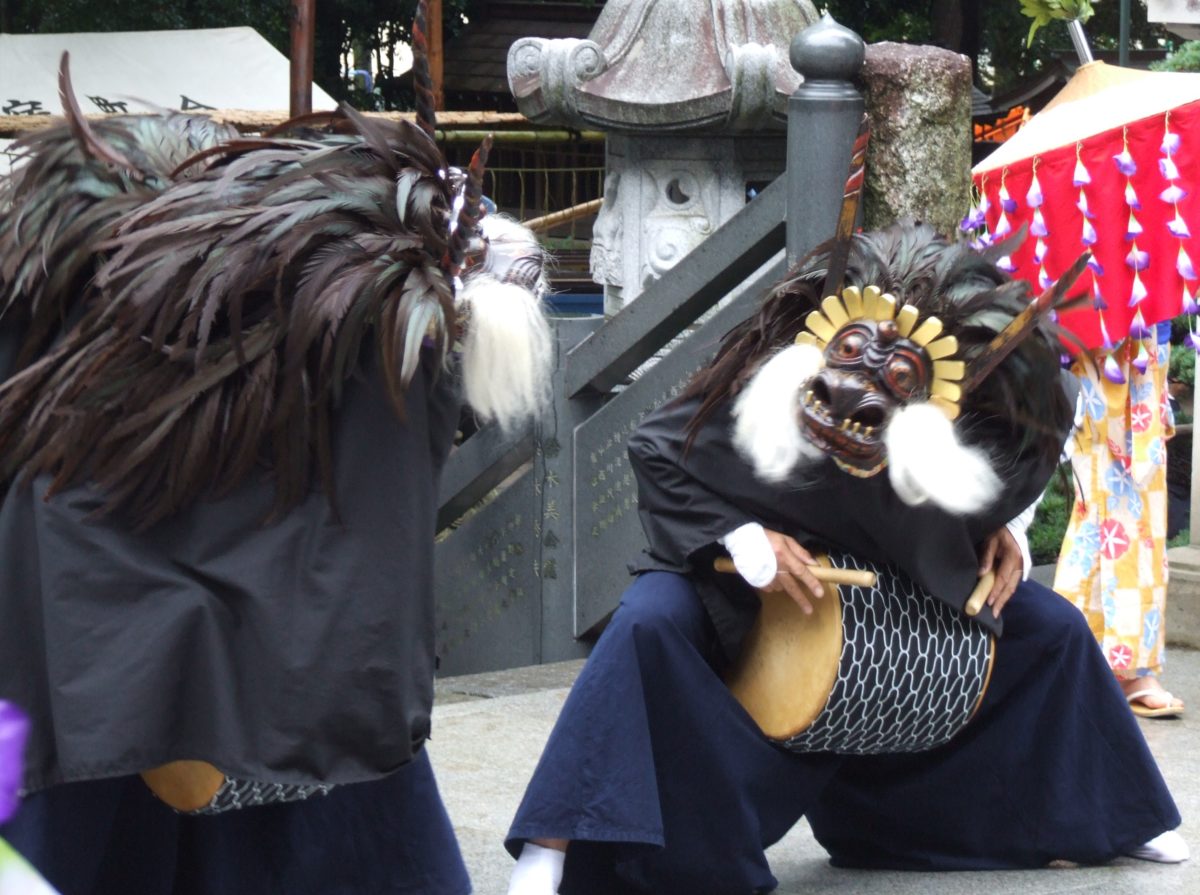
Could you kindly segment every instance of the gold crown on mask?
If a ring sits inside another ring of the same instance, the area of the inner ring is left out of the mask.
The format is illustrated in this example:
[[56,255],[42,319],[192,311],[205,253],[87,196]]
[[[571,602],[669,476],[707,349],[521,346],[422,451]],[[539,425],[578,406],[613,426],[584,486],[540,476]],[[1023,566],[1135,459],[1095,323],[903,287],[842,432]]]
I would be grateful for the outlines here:
[[811,311],[805,319],[805,329],[796,336],[795,343],[813,345],[823,351],[841,329],[853,322],[864,321],[893,321],[900,336],[922,348],[933,362],[929,399],[952,420],[959,415],[963,389],[960,383],[966,376],[965,362],[954,358],[959,348],[956,336],[950,335],[940,337],[944,327],[937,317],[931,315],[921,322],[918,307],[907,303],[897,310],[897,299],[874,285],[870,285],[861,290],[851,285],[843,289],[840,297],[831,294],[823,299],[820,310]]

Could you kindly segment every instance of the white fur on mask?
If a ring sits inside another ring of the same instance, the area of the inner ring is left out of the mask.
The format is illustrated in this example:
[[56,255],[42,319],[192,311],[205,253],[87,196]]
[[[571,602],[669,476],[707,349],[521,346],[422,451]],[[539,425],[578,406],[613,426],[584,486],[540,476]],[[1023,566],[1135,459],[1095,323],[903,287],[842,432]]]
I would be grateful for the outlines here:
[[823,353],[813,345],[792,345],[775,354],[752,377],[737,397],[732,410],[734,421],[733,442],[738,451],[750,462],[757,476],[766,482],[777,483],[787,479],[802,459],[816,460],[824,454],[803,436],[798,417],[802,387],[824,366]]
[[1002,486],[985,452],[960,442],[949,419],[934,404],[920,403],[900,407],[892,415],[883,434],[891,484],[898,496],[907,504],[914,506],[929,502],[950,513],[966,515],[978,512],[994,501]]
[[524,420],[536,416],[549,400],[552,362],[552,335],[538,296],[516,284],[500,282],[485,273],[468,277],[460,294],[460,301],[469,305],[469,320],[463,340],[462,370],[465,399],[484,423],[495,419],[504,428],[511,429]]

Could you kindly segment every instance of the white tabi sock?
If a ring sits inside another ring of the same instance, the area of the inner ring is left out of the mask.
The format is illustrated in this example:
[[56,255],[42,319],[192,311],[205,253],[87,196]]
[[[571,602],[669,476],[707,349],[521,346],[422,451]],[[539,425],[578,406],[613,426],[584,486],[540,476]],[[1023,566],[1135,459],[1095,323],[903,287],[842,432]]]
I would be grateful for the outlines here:
[[1139,847],[1129,852],[1130,856],[1138,859],[1162,863],[1179,863],[1188,860],[1190,853],[1186,842],[1176,830],[1171,830],[1161,834]]
[[508,895],[555,895],[562,880],[565,852],[536,845],[526,841],[514,867],[508,890]]

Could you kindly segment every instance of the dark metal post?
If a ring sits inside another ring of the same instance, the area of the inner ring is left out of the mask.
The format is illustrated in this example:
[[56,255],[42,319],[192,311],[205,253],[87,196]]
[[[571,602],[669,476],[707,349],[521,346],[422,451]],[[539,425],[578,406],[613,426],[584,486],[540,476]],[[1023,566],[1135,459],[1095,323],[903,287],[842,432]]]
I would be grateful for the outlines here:
[[1125,67],[1129,66],[1130,20],[1130,0],[1120,0],[1119,13],[1119,49],[1118,62],[1120,66]]
[[313,79],[314,61],[314,36],[315,0],[292,0],[293,16],[291,28],[291,51],[289,108],[291,117],[312,112],[312,98],[311,87]]
[[819,22],[810,26],[794,39],[790,49],[791,63],[804,77],[804,82],[788,101],[787,210],[786,214],[787,256],[789,268],[819,243],[833,236],[837,224],[852,147],[864,109],[864,100],[852,82],[862,68],[866,49],[861,38],[826,15]]

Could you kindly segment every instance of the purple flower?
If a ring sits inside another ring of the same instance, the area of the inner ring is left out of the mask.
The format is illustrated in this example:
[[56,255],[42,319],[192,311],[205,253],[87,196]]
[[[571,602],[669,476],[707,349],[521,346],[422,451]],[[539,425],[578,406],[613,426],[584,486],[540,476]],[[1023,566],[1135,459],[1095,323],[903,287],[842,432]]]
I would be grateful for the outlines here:
[[1120,153],[1112,156],[1120,172],[1126,176],[1131,176],[1135,174],[1137,170],[1137,165],[1127,148]]
[[1103,266],[1093,254],[1087,262],[1087,267],[1097,276],[1102,276],[1105,274],[1105,270]]
[[1040,207],[1044,201],[1044,195],[1036,174],[1034,173],[1029,190],[1027,191],[1026,198],[1027,205],[1035,209]]
[[1127,183],[1124,194],[1125,202],[1131,209],[1140,210],[1141,204],[1133,187],[1132,183]]
[[1120,366],[1116,361],[1111,354],[1106,356],[1103,366],[1103,372],[1105,377],[1111,382],[1118,385],[1126,383],[1126,379]]
[[1009,213],[1014,213],[1017,209],[1017,202],[1011,198],[1006,186],[1002,183],[999,193],[999,198],[1002,210]]
[[1135,272],[1131,288],[1131,296],[1127,307],[1136,307],[1147,296],[1147,290],[1139,275]]
[[1181,314],[1195,314],[1200,311],[1200,307],[1195,300],[1195,298],[1185,282],[1182,288]]
[[1036,263],[1041,264],[1043,261],[1048,251],[1048,247],[1044,240],[1039,238],[1035,244],[1035,247],[1033,257]]
[[29,720],[25,713],[13,703],[0,700],[0,824],[4,823],[15,814],[19,800],[18,793],[22,784],[24,747],[29,731]]
[[1151,334],[1151,330],[1148,329],[1139,308],[1135,312],[1129,326],[1129,337],[1138,340],[1148,338]]
[[1088,219],[1094,219],[1095,215],[1091,212],[1089,210],[1085,191],[1081,189],[1079,193],[1079,198],[1076,204],[1077,209]]
[[1185,342],[1194,350],[1200,353],[1200,334],[1192,330],[1185,338]]
[[1175,184],[1172,184],[1160,194],[1160,199],[1169,204],[1176,204],[1187,196],[1187,192]]
[[1131,210],[1129,217],[1125,236],[1126,240],[1130,240],[1134,239],[1143,232],[1143,228]]
[[1074,170],[1073,179],[1073,184],[1078,187],[1091,183],[1091,178],[1089,173],[1081,160],[1077,160]]
[[1140,343],[1138,351],[1132,363],[1139,373],[1145,373],[1148,367],[1150,358],[1144,343]]
[[1167,228],[1175,237],[1183,239],[1190,238],[1190,232],[1186,223],[1177,210],[1175,216],[1167,225]]
[[1095,228],[1090,221],[1085,218],[1082,223],[1082,233],[1081,240],[1084,245],[1089,247],[1095,244],[1098,238]]
[[1185,249],[1181,245],[1177,258],[1177,271],[1184,280],[1196,280],[1198,277],[1192,262]]
[[1170,157],[1159,159],[1159,164],[1160,172],[1163,178],[1172,181],[1178,179],[1180,175],[1175,163]]
[[1034,213],[1030,229],[1031,234],[1038,237],[1043,237],[1048,235],[1048,230],[1046,226],[1042,212],[1038,208]]
[[1181,144],[1181,140],[1178,134],[1168,131],[1166,131],[1161,146],[1161,151],[1164,155],[1171,156],[1178,152]]

